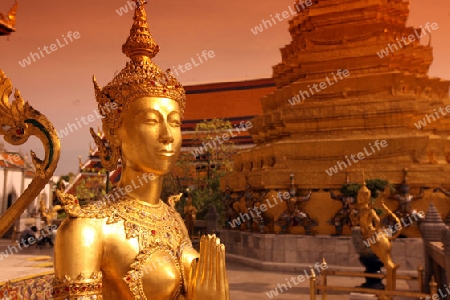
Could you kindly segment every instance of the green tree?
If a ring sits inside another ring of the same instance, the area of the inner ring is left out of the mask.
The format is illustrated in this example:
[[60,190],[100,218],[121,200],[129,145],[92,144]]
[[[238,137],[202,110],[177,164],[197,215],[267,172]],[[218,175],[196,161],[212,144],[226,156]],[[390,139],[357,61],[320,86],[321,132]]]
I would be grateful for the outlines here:
[[[231,123],[222,119],[211,119],[196,124],[195,132],[193,140],[194,150],[182,153],[179,160],[175,171],[177,175],[172,177],[178,178],[184,192],[189,187],[192,196],[193,204],[198,209],[197,219],[203,220],[208,211],[210,206],[214,205],[218,213],[223,217],[224,209],[222,201],[223,197],[223,193],[220,189],[220,178],[228,172],[231,172],[233,167],[232,160],[232,156],[236,152],[234,144],[231,140],[233,127]],[[179,208],[182,209],[185,199],[179,203]]]
[[[365,182],[367,187],[371,193],[371,200],[373,204],[378,196],[379,196],[380,192],[384,191],[387,185],[390,185],[391,192],[395,191],[393,187],[387,180],[377,179],[370,179]],[[351,197],[357,199],[357,195],[360,188],[361,188],[361,184],[353,183],[349,183],[351,184],[346,184],[341,187],[340,191],[344,196]],[[383,209],[379,208],[374,208],[378,215],[383,214]]]
[[82,205],[101,198],[106,194],[106,186],[103,181],[103,177],[96,176],[94,177],[87,177],[87,179],[81,179],[76,185],[76,191],[75,195]]

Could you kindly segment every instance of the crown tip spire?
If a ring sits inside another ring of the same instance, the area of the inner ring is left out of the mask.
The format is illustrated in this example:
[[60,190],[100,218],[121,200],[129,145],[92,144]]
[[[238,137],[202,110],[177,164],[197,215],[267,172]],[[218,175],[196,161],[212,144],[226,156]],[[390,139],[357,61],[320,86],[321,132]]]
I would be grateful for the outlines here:
[[136,7],[133,19],[133,24],[130,30],[130,34],[126,42],[122,47],[122,52],[133,61],[138,60],[144,60],[146,56],[151,59],[156,56],[159,51],[159,47],[153,39],[148,28],[147,15],[145,10],[144,5],[148,3],[148,0],[136,0]]

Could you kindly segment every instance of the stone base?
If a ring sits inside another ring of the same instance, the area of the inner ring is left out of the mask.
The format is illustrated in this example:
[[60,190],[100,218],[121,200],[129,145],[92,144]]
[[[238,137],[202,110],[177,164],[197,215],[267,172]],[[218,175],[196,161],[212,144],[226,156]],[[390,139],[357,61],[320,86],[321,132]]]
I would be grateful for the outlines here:
[[[342,236],[334,237],[327,235],[306,236],[302,235],[286,235],[264,234],[225,230],[219,232],[222,243],[226,245],[226,252],[235,258],[240,257],[243,264],[250,261],[254,264],[263,265],[265,270],[277,270],[282,269],[294,271],[294,265],[309,265],[313,266],[317,263],[321,263],[324,257],[329,266],[339,269],[351,267],[363,268],[359,260],[359,256],[356,252],[350,236]],[[406,238],[404,239],[397,239],[393,242],[392,255],[394,263],[400,264],[399,274],[404,271],[417,273],[417,269],[420,264],[424,265],[423,243],[421,238]]]

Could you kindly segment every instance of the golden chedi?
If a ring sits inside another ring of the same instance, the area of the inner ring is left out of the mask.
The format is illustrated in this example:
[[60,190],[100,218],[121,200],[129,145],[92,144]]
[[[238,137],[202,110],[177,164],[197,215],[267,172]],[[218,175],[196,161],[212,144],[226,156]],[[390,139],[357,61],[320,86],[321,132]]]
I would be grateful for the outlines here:
[[99,109],[103,114],[103,130],[106,136],[103,140],[94,134],[105,167],[111,170],[115,168],[120,159],[123,166],[122,176],[118,186],[101,201],[82,208],[73,196],[60,193],[60,198],[69,217],[61,224],[56,241],[55,252],[55,274],[54,299],[150,299],[161,300],[169,299],[226,300],[230,298],[225,265],[225,248],[215,236],[202,236],[199,255],[193,248],[187,231],[182,219],[172,206],[164,203],[159,199],[164,175],[172,169],[179,155],[181,144],[180,126],[185,103],[184,87],[167,71],[163,73],[151,60],[159,50],[149,32],[144,7],[138,4],[129,38],[123,46],[123,51],[130,59],[125,68],[103,89],[95,82],[95,90]]
[[[434,203],[444,219],[450,212],[450,206],[443,195],[431,192],[435,188],[448,189],[450,166],[450,117],[442,115],[450,112],[449,81],[429,77],[428,72],[433,59],[429,38],[438,24],[426,22],[420,29],[406,26],[409,13],[409,1],[347,0],[344,5],[341,0],[322,0],[304,8],[289,21],[290,43],[281,48],[281,62],[273,67],[273,77],[278,89],[261,99],[263,114],[254,118],[249,132],[256,144],[254,148],[242,150],[233,157],[235,171],[222,178],[222,189],[228,186],[236,192],[244,191],[247,184],[261,191],[288,191],[290,174],[294,174],[299,191],[302,195],[313,189],[339,190],[349,177],[351,182],[360,182],[363,169],[369,179],[384,179],[398,187],[404,180],[403,170],[407,168],[411,194],[417,194],[421,187],[429,187],[423,199],[415,202],[413,208],[419,211],[426,211],[430,200]],[[328,220],[343,207],[324,192],[316,192],[305,206],[305,212],[320,223],[314,230],[317,234],[333,234],[335,230]],[[386,204],[393,212],[400,206],[394,199],[386,199]],[[407,235],[419,234],[413,225],[405,229]],[[343,234],[350,234],[349,227],[345,226]]]

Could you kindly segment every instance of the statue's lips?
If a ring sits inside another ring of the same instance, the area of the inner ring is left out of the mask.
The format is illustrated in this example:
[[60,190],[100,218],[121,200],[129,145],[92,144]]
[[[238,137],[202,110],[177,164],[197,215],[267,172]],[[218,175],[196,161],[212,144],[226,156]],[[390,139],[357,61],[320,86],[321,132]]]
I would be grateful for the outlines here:
[[171,157],[175,155],[175,152],[170,150],[161,150],[157,152],[160,155],[167,157]]

